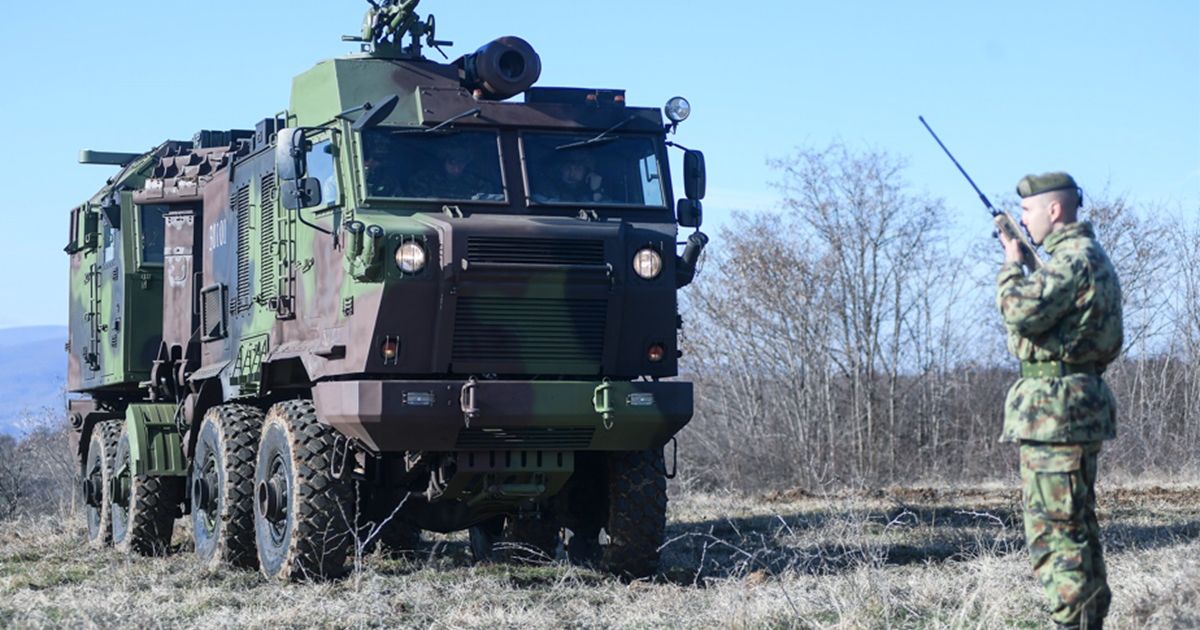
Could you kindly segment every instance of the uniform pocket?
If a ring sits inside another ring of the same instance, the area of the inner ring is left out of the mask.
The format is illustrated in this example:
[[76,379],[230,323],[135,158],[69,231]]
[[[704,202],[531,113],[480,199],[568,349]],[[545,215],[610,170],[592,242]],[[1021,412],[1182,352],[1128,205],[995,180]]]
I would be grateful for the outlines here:
[[1081,476],[1081,465],[1084,448],[1079,444],[1064,444],[1026,443],[1021,446],[1021,462],[1028,508],[1050,520],[1061,521],[1069,520],[1081,509],[1085,487]]
[[1074,472],[1042,472],[1036,473],[1037,489],[1040,502],[1040,510],[1047,519],[1058,521],[1068,521],[1076,511],[1078,504],[1076,500],[1078,481],[1078,471]]

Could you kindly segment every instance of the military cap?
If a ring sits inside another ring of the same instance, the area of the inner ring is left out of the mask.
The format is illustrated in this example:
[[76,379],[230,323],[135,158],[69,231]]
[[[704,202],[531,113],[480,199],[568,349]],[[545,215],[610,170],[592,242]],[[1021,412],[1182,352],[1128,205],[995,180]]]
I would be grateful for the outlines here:
[[1025,198],[1056,190],[1079,190],[1075,180],[1068,174],[1064,172],[1053,172],[1039,175],[1028,174],[1018,182],[1016,189],[1019,196]]

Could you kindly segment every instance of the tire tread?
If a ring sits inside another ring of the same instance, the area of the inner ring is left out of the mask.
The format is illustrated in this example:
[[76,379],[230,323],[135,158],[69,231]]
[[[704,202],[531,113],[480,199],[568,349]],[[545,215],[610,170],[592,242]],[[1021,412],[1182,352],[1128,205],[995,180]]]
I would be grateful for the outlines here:
[[643,451],[612,453],[609,459],[609,515],[607,529],[610,541],[603,553],[603,567],[608,571],[626,578],[644,578],[656,573],[659,562],[659,548],[664,540],[667,502],[665,464],[660,450],[652,449]]

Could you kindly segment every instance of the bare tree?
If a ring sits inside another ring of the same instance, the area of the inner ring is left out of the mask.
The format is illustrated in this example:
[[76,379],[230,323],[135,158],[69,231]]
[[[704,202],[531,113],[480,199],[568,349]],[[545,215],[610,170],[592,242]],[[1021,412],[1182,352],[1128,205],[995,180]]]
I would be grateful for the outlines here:
[[837,144],[820,151],[801,150],[791,157],[771,163],[780,171],[786,212],[736,218],[732,228],[723,232],[714,258],[717,269],[700,279],[688,304],[689,316],[696,320],[689,345],[693,369],[702,380],[700,414],[706,423],[728,420],[746,438],[760,436],[774,442],[764,460],[762,444],[743,440],[722,441],[718,431],[706,432],[701,441],[708,450],[748,448],[758,462],[816,484],[831,480],[858,484],[893,475],[913,462],[898,455],[912,444],[910,412],[903,404],[922,388],[912,375],[923,370],[946,373],[946,365],[935,362],[955,355],[944,343],[959,336],[949,331],[947,311],[956,308],[957,292],[940,288],[949,280],[958,286],[962,268],[947,259],[942,202],[912,194],[901,177],[903,162],[882,152],[856,152]]
[[[1016,362],[1005,351],[1003,326],[995,310],[995,274],[1001,251],[984,234],[967,247],[951,248],[941,228],[946,222],[942,202],[912,193],[902,178],[903,162],[881,152],[857,152],[837,144],[773,161],[785,200],[782,211],[738,215],[720,235],[683,307],[689,325],[684,340],[686,368],[697,384],[696,421],[680,438],[696,481],[751,487],[796,485],[858,485],[1010,477],[1016,464],[1010,446],[998,443],[1005,392],[1017,377]],[[1200,343],[1200,231],[1154,210],[1140,212],[1124,198],[1101,195],[1091,202],[1083,218],[1092,220],[1120,275],[1126,297],[1126,353],[1105,375],[1120,402],[1120,438],[1105,464],[1134,472],[1195,470],[1200,457],[1200,381],[1196,372]]]
[[22,506],[27,492],[23,467],[24,460],[19,456],[16,439],[8,435],[0,435],[0,520],[8,519],[15,515]]
[[33,513],[67,515],[74,509],[77,465],[69,446],[69,428],[65,419],[50,409],[26,414],[17,424],[25,433],[19,438],[0,434],[0,519]]

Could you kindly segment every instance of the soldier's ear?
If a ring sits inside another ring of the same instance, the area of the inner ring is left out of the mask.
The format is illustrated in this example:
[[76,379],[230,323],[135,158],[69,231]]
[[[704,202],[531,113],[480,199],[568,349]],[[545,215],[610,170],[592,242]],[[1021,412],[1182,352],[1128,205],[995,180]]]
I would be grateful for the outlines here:
[[1061,202],[1057,199],[1051,199],[1047,201],[1046,207],[1049,219],[1053,224],[1062,220],[1064,211]]

